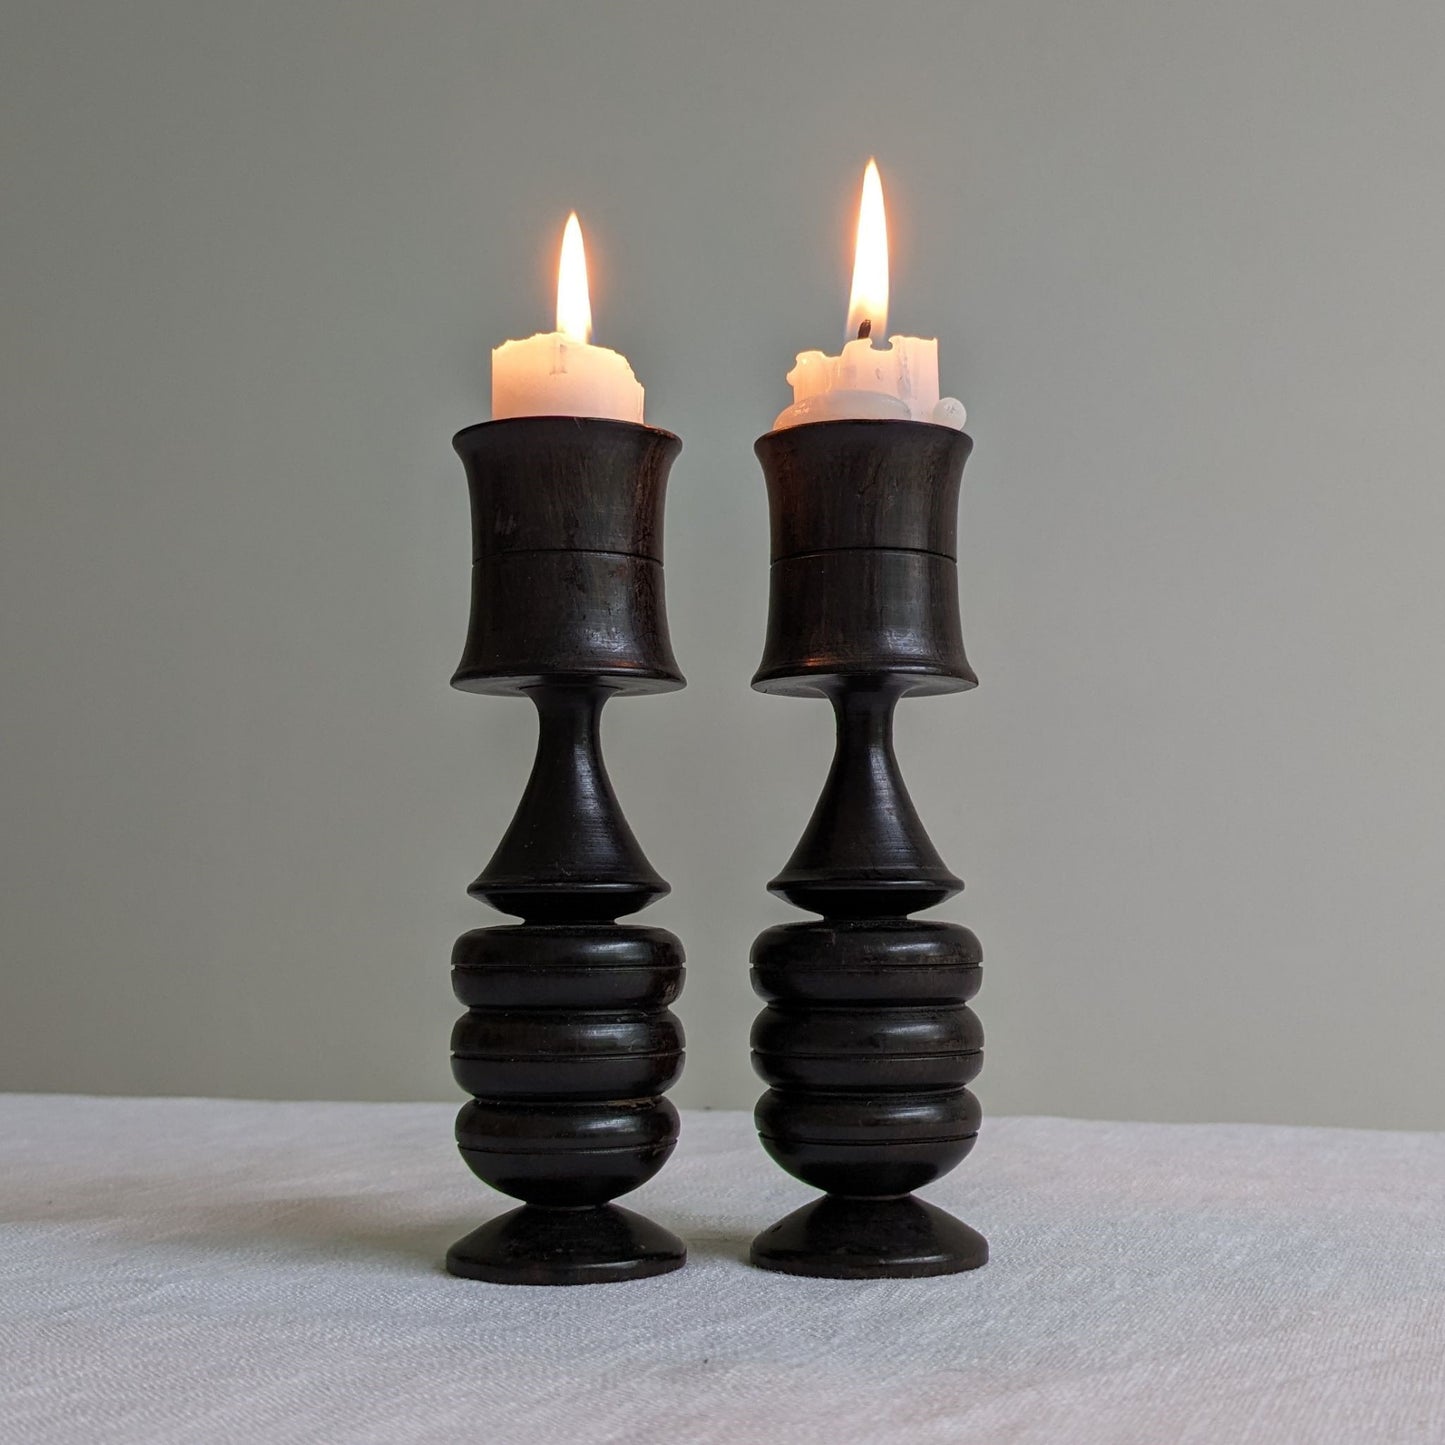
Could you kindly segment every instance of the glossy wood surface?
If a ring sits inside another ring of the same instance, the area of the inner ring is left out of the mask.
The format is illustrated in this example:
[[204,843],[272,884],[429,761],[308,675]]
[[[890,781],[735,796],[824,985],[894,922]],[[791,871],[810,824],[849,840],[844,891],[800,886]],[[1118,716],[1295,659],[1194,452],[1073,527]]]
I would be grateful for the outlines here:
[[535,417],[478,424],[457,434],[453,443],[466,469],[472,516],[472,604],[467,639],[452,685],[473,692],[514,694],[568,679],[630,694],[673,690],[684,685],[668,635],[662,568],[663,514],[667,474],[682,444],[675,435],[658,429],[602,419]]
[[962,470],[973,444],[965,433],[926,423],[862,420],[813,423],[767,434],[755,444],[767,485],[771,526],[770,601],[764,655],[752,685],[760,691],[797,695],[828,695],[842,679],[885,678],[899,693],[954,693],[978,683],[965,655],[959,613],[956,564],[958,499]]

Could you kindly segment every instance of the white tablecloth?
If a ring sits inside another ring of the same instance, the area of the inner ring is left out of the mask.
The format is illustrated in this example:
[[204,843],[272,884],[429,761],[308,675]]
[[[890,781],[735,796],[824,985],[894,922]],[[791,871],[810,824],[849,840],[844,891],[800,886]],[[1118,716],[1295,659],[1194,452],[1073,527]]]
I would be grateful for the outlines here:
[[762,1156],[744,1114],[689,1114],[674,1162],[628,1201],[687,1236],[693,1256],[685,1271],[649,1281],[566,1289],[508,1288],[451,1279],[438,1266],[446,1244],[506,1204],[472,1178],[451,1147],[449,1106],[0,1097],[0,1436],[5,1442],[378,1442],[794,1445],[896,1442],[1136,1442],[1140,1445],[1286,1445],[1290,1442],[1445,1442],[1445,1135],[1277,1128],[1085,1123],[1041,1118],[989,1120],[974,1156],[928,1194],[988,1234],[994,1261],[980,1272],[941,1279],[860,1283],[803,1280],[752,1270],[742,1261],[750,1234],[811,1196]]

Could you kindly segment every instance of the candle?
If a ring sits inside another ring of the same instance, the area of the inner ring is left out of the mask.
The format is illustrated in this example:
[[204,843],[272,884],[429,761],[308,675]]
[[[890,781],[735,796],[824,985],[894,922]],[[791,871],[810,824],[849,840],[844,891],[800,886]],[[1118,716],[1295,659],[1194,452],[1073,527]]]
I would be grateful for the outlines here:
[[523,340],[509,340],[492,352],[492,414],[494,419],[525,416],[564,415],[607,418],[637,423],[643,422],[644,392],[624,355],[590,343],[592,321],[584,245],[580,225],[574,211],[566,223],[559,267],[555,331],[537,334]]
[[873,338],[885,332],[889,298],[889,270],[886,219],[881,182],[876,162],[870,159],[865,172],[858,227],[846,341],[838,357],[815,350],[800,353],[787,377],[795,399],[775,420],[775,430],[815,421],[855,418],[904,419],[937,423],[961,430],[967,420],[964,405],[955,398],[939,398],[937,339],[893,335],[886,346],[875,346]]

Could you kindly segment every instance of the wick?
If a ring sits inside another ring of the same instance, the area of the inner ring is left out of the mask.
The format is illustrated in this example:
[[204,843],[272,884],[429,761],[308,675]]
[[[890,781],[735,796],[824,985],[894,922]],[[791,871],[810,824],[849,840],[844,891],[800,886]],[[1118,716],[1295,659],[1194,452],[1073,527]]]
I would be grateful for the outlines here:
[[857,339],[869,339],[871,336],[872,324],[871,319],[864,319],[859,326],[857,334]]

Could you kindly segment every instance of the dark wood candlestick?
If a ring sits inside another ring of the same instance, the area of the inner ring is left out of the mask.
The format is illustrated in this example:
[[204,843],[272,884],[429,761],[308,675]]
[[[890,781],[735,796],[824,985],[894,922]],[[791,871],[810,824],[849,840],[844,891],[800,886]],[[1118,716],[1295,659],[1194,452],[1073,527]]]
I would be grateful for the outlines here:
[[978,1267],[987,1261],[987,1243],[977,1231],[911,1194],[954,1167],[974,1145],[981,1113],[968,1087],[981,1067],[982,1032],[967,1003],[980,987],[981,953],[976,936],[957,924],[906,917],[947,899],[963,887],[938,856],[908,796],[894,755],[891,718],[901,696],[965,690],[978,684],[964,653],[958,605],[956,543],[959,488],[972,440],[951,428],[917,422],[856,420],[813,423],[766,434],[756,445],[768,488],[772,535],[769,618],[764,658],[752,685],[762,692],[829,698],[836,716],[837,746],[831,770],[804,837],[769,890],[822,919],[768,928],[752,952],[754,988],[767,1003],[752,1031],[754,1066],[769,1087],[755,1113],[764,1148],[785,1170],[826,1194],[770,1227],[753,1241],[751,1261],[762,1268],[818,1277],[869,1278],[944,1274]]
[[678,1138],[678,1113],[662,1095],[681,1074],[684,1036],[669,1006],[683,986],[683,947],[665,930],[616,923],[669,891],[631,834],[605,770],[598,740],[601,709],[610,696],[668,691],[683,686],[666,629],[661,548],[665,483],[681,442],[666,431],[610,420],[536,417],[473,425],[453,439],[468,476],[473,531],[472,612],[466,647],[452,685],[471,692],[529,696],[540,716],[537,758],[520,805],[497,851],[468,892],[523,922],[464,933],[453,948],[453,989],[468,1010],[453,1030],[453,1076],[472,1097],[457,1117],[457,1141],[465,1161],[482,1180],[525,1203],[460,1239],[446,1256],[452,1274],[501,1283],[575,1284],[640,1278],[676,1269],[686,1261],[685,1245],[667,1229],[610,1202],[656,1174]]

